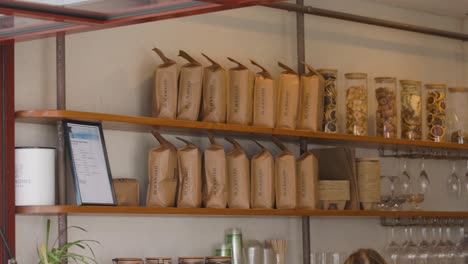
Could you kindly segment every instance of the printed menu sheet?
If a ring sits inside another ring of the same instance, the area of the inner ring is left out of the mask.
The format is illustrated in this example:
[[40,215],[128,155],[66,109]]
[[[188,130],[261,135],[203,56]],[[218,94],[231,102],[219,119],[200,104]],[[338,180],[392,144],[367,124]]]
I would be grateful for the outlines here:
[[78,186],[79,194],[82,204],[113,204],[114,202],[111,186],[110,177],[107,167],[103,144],[99,128],[98,126],[67,123],[68,132],[72,156],[72,160],[75,170],[75,181]]

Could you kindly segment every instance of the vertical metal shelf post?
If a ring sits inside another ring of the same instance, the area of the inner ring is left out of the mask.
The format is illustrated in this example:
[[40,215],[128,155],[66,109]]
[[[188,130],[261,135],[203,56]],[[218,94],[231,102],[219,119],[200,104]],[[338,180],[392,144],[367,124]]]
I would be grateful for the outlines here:
[[[299,76],[305,73],[305,67],[303,63],[305,62],[305,30],[304,13],[296,12],[296,25],[297,63],[297,68]],[[310,218],[307,216],[303,216],[301,220],[302,220],[302,242],[303,250],[302,248],[303,260],[303,264],[310,264]],[[307,151],[307,141],[301,138],[300,143],[300,155]],[[304,6],[304,0],[296,0],[296,4],[300,6]]]
[[[57,110],[66,110],[66,100],[65,67],[65,33],[57,33],[56,38],[56,90]],[[64,129],[62,121],[57,121],[57,138],[58,142],[57,151],[57,172],[58,184],[59,204],[63,205],[67,205],[66,192],[67,194],[66,173],[66,154],[64,138]],[[58,218],[59,246],[64,246],[67,242],[67,214],[59,214]]]

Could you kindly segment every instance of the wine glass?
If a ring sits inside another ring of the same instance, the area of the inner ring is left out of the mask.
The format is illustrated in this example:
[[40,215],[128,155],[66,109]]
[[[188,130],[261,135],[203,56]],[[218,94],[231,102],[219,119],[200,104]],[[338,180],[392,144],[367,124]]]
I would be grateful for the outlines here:
[[418,258],[418,253],[419,251],[417,243],[414,241],[414,237],[413,220],[411,217],[410,220],[408,228],[408,235],[406,243],[402,251],[401,258],[402,261],[398,263],[409,264],[415,264]]
[[418,194],[419,193],[424,195],[428,193],[430,189],[430,180],[429,180],[427,172],[425,170],[425,162],[424,155],[421,160],[421,171],[417,181],[418,190]]
[[402,195],[406,195],[407,197],[412,193],[410,192],[411,186],[411,178],[408,171],[407,166],[407,159],[403,159],[403,163],[401,175],[400,180],[401,191]]
[[381,202],[377,203],[377,209],[381,210],[385,210],[388,209],[389,203],[391,199],[391,184],[392,184],[390,180],[387,176],[382,176],[380,177],[381,181],[380,180],[381,196],[380,201]]
[[464,191],[463,189],[464,193],[464,194],[467,198],[468,196],[468,159],[466,162],[466,168],[464,180],[464,187],[463,185]]
[[[390,229],[390,240],[389,244],[385,247],[384,252],[384,254],[386,258],[390,264],[397,264],[399,260],[399,254],[401,250],[401,249],[400,245],[396,242],[395,231],[395,225],[392,225]],[[400,221],[397,219],[395,219],[395,224],[396,224]]]
[[428,229],[428,222],[427,220],[426,222],[424,218],[421,218],[420,227],[421,240],[419,243],[419,251],[418,262],[421,263],[428,263],[430,259],[431,251],[431,243],[429,238]]
[[460,179],[456,173],[456,160],[452,161],[452,167],[451,172],[447,180],[447,188],[449,196],[452,197],[459,199],[461,196],[461,183]]

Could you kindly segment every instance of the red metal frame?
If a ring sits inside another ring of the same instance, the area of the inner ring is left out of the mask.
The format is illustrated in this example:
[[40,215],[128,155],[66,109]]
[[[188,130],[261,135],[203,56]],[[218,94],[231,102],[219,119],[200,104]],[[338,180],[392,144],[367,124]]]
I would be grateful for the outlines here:
[[[0,139],[1,143],[0,160],[0,168],[2,181],[0,183],[0,202],[1,206],[0,215],[0,226],[5,233],[13,254],[15,254],[15,176],[14,167],[15,162],[14,129],[15,125],[14,108],[14,40],[0,42],[0,120]],[[0,247],[0,255],[3,263],[6,264],[7,255],[3,247]]]

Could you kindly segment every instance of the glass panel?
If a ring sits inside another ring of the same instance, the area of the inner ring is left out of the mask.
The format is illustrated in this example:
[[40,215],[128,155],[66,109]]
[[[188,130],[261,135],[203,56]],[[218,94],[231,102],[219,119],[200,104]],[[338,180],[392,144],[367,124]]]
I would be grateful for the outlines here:
[[37,32],[42,31],[48,31],[61,29],[73,26],[73,24],[67,23],[60,23],[56,22],[30,18],[1,15],[0,16],[0,38],[8,37],[16,35],[28,34]]

